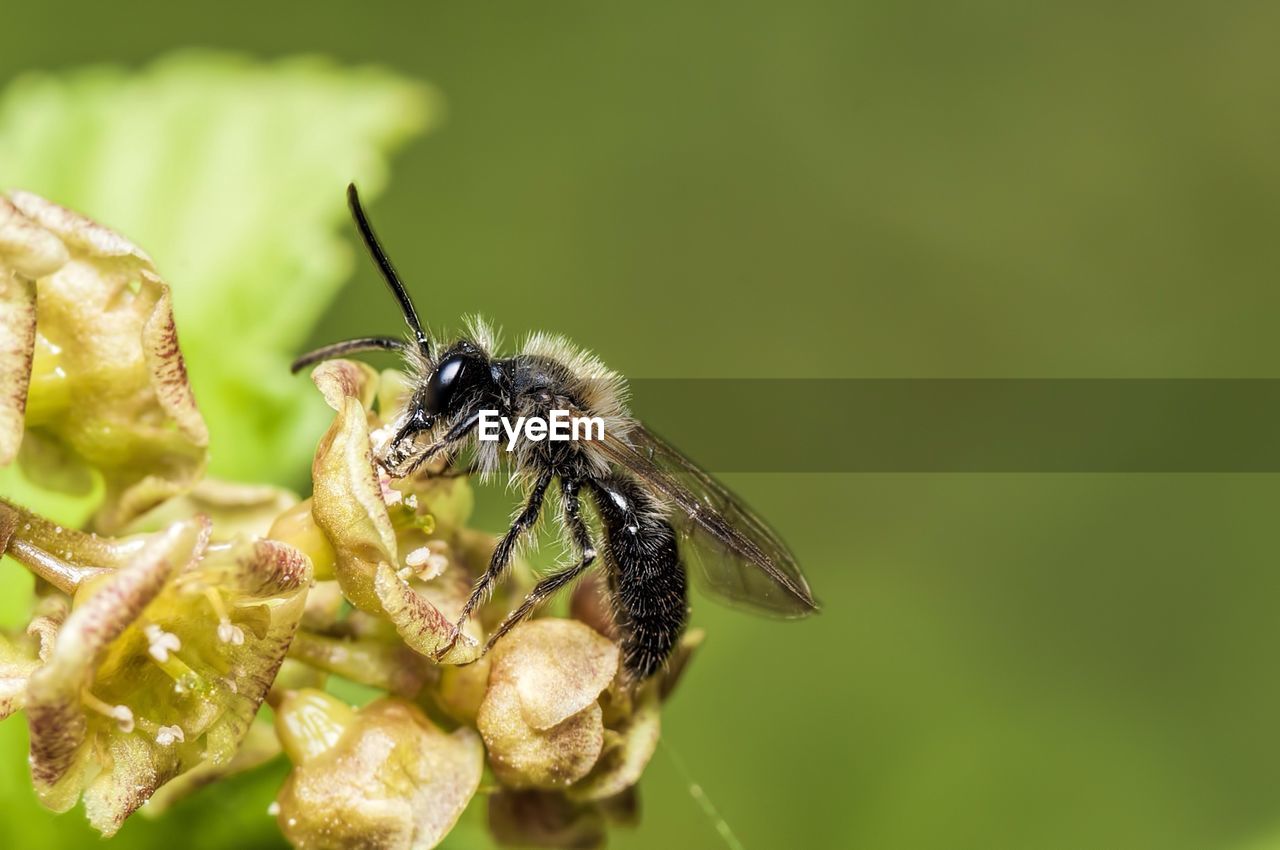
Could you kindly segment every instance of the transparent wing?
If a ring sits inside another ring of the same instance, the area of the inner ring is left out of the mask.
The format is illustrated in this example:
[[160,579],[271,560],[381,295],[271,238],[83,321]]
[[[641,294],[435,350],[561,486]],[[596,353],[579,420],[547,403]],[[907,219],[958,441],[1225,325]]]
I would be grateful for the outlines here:
[[654,495],[678,508],[673,523],[684,537],[689,570],[705,594],[735,606],[775,616],[802,617],[817,612],[818,605],[791,551],[770,527],[723,484],[658,436],[638,424],[624,439],[608,434],[599,445],[612,462],[634,474]]

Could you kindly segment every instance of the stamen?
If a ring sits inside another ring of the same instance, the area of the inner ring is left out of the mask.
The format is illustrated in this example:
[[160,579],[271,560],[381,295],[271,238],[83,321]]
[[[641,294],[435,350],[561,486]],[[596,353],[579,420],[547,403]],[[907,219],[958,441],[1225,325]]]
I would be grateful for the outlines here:
[[[192,668],[180,657],[176,654],[181,648],[180,642],[176,636],[163,631],[159,627],[152,624],[147,626],[145,631],[152,645],[150,654],[158,667],[174,681],[174,689],[176,693],[183,694],[194,692],[205,692],[209,686],[204,677]],[[160,638],[160,654],[156,650],[157,638]],[[172,637],[172,642],[164,640],[164,636]]]
[[94,696],[87,688],[81,691],[82,703],[89,709],[116,722],[121,732],[127,734],[131,733],[134,729],[135,724],[133,712],[127,705],[111,705]]
[[185,736],[181,727],[177,725],[170,726],[160,726],[156,733],[155,737],[156,743],[162,746],[171,746],[175,743],[185,743]]
[[447,544],[442,541],[430,541],[425,545],[417,548],[409,552],[405,558],[405,563],[419,579],[426,581],[436,578],[446,570],[449,564],[449,558],[442,552],[447,551]]
[[163,665],[170,660],[170,655],[181,650],[181,641],[175,634],[164,631],[159,625],[152,623],[144,626],[144,633],[149,643],[149,653],[156,661]]
[[232,623],[219,592],[214,588],[210,587],[205,589],[205,595],[219,620],[217,631],[217,636],[220,642],[236,646],[244,645],[245,637],[242,629]]
[[245,637],[242,629],[232,623],[227,619],[222,619],[217,628],[217,635],[220,642],[236,646],[244,645]]

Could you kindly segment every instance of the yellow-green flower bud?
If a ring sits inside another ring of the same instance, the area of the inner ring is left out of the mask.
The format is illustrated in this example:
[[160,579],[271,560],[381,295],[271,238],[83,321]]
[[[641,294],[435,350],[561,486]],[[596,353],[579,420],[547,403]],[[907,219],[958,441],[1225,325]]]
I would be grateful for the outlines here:
[[514,788],[562,789],[585,777],[597,763],[604,745],[604,722],[599,697],[617,674],[619,657],[617,646],[584,624],[572,620],[546,619],[525,622],[511,631],[492,651],[488,690],[478,712],[477,726],[485,740],[491,765],[501,782]]
[[427,850],[436,846],[452,828],[477,789],[483,770],[483,748],[476,732],[464,727],[449,734],[437,728],[417,707],[398,699],[381,699],[356,712],[333,697],[316,690],[289,695],[277,709],[277,730],[295,767],[278,796],[278,822],[287,839],[298,849],[343,848],[367,850]]

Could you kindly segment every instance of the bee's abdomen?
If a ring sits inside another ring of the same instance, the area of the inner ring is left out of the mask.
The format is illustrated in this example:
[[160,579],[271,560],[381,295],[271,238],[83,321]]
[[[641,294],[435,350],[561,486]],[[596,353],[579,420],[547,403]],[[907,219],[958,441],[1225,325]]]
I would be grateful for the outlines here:
[[604,532],[604,558],[609,569],[616,624],[619,632],[625,670],[636,680],[647,678],[663,666],[683,633],[688,614],[686,573],[680,561],[675,530],[654,509],[650,497],[633,481],[617,476],[594,484],[594,490]]

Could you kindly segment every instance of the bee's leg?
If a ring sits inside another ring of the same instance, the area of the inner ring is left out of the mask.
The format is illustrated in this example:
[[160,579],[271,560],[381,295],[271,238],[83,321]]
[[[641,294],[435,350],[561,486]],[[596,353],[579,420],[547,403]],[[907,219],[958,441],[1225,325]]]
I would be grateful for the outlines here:
[[574,545],[582,559],[574,565],[545,577],[537,583],[520,606],[511,612],[489,639],[485,648],[486,652],[513,627],[531,615],[542,603],[583,574],[593,563],[597,554],[588,529],[581,515],[578,482],[561,479],[561,487],[564,519]]
[[[405,464],[403,457],[399,462],[393,461],[392,465],[396,469],[392,473],[393,477],[400,478],[408,477],[441,452],[467,438],[477,422],[478,414],[473,413],[456,424],[440,439],[424,449]],[[403,436],[403,430],[396,438],[398,442]]]
[[544,473],[535,484],[524,507],[496,547],[487,570],[475,584],[457,622],[453,639],[450,643],[438,651],[437,655],[441,656],[453,646],[472,612],[491,591],[493,587],[502,577],[509,565],[521,537],[536,525],[546,493],[552,479],[551,473]]

